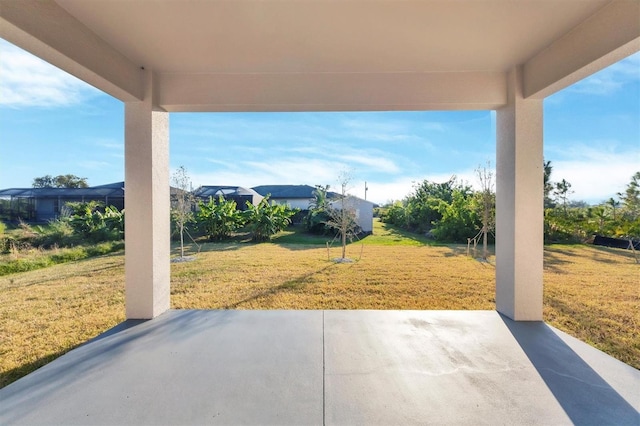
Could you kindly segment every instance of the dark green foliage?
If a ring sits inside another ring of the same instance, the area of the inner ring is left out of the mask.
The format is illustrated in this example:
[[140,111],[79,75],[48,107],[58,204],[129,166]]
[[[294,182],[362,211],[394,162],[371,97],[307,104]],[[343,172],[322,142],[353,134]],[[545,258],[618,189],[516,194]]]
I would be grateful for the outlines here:
[[[546,243],[575,243],[589,241],[595,234],[618,238],[640,238],[640,171],[634,174],[625,191],[618,194],[620,200],[610,199],[596,206],[590,206],[585,203],[570,200],[571,184],[564,179],[555,183],[550,181],[551,166],[550,162],[545,162],[545,204],[552,206],[545,208],[544,221],[544,237]],[[405,199],[383,207],[379,209],[381,220],[413,232],[426,233],[443,242],[465,242],[482,228],[482,192],[475,192],[453,178],[441,184],[425,181],[415,187],[414,192]],[[557,198],[555,204],[550,202],[549,193]]]
[[74,233],[74,230],[70,224],[69,218],[51,220],[47,226],[37,226],[33,228],[37,235],[33,239],[33,244],[37,246],[46,248],[54,246],[58,246],[62,247],[71,246],[80,243],[82,239],[81,237]]
[[330,228],[327,224],[329,220],[329,215],[327,210],[311,209],[308,213],[305,222],[306,228],[308,232],[313,234],[320,235],[325,235],[330,232]]
[[545,242],[583,242],[589,240],[594,235],[599,235],[617,238],[640,238],[640,172],[636,172],[632,177],[624,193],[619,193],[620,201],[611,198],[596,206],[589,206],[579,202],[568,202],[566,196],[570,191],[571,185],[564,180],[556,184],[560,203],[554,208],[545,208]]
[[124,236],[124,211],[120,211],[116,208],[112,206],[103,207],[103,204],[95,201],[90,202],[68,203],[67,206],[71,212],[69,219],[69,223],[74,232],[83,239],[93,242],[110,241],[121,240]]
[[34,178],[32,185],[35,188],[88,188],[87,178],[82,178],[69,173],[65,175],[59,175],[54,177],[50,175]]
[[328,193],[330,186],[316,185],[316,188],[313,192],[314,199],[310,203],[310,207],[305,220],[305,224],[308,232],[318,235],[325,235],[330,231],[330,227],[327,224],[330,218],[328,212],[329,204]]
[[217,201],[212,196],[207,203],[200,201],[198,204],[198,211],[196,217],[197,222],[202,232],[212,241],[220,241],[229,238],[231,233],[243,226],[245,219],[241,212],[237,210],[237,205],[235,201],[231,200],[225,200],[221,195]]
[[435,207],[442,217],[439,220],[435,221],[432,233],[436,240],[461,243],[474,236],[482,226],[474,200],[474,195],[470,188],[464,187],[460,187],[453,190],[450,203],[442,200]]
[[40,256],[32,258],[21,258],[0,263],[0,276],[15,273],[39,269],[62,263],[80,260],[90,257],[107,254],[124,249],[124,241],[112,241],[100,243],[92,246],[78,246],[71,248],[57,250],[52,254]]
[[285,229],[291,222],[291,218],[298,210],[292,209],[286,205],[279,205],[274,202],[270,203],[268,195],[260,201],[257,205],[253,205],[251,202],[247,201],[247,209],[243,213],[247,227],[251,233],[253,241],[259,242],[268,240],[276,233]]
[[624,193],[618,193],[624,208],[623,214],[630,220],[637,220],[640,216],[640,172],[636,172],[632,177]]
[[428,232],[439,241],[454,242],[466,242],[468,238],[473,237],[482,226],[474,193],[469,186],[459,182],[453,177],[444,183],[434,183],[426,180],[414,187],[414,192],[402,201],[388,206],[381,211],[381,220],[410,231],[421,233]]

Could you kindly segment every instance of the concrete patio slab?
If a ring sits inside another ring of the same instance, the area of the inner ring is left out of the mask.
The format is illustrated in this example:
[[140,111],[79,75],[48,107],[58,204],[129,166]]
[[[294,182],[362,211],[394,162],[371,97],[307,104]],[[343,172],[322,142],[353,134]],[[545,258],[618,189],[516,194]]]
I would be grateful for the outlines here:
[[507,424],[511,425],[536,424],[640,424],[640,372],[573,338],[541,322],[514,322],[493,311],[464,312],[460,311],[327,311],[325,315],[325,407],[327,424]]
[[152,321],[130,321],[56,360],[26,377],[0,390],[0,424],[88,425],[93,424],[131,425],[234,424],[321,424],[323,420],[322,331],[322,311],[170,311]]
[[151,321],[128,321],[5,388],[0,389],[0,424],[393,424],[640,424],[640,372],[541,322],[514,322],[493,311],[170,311]]

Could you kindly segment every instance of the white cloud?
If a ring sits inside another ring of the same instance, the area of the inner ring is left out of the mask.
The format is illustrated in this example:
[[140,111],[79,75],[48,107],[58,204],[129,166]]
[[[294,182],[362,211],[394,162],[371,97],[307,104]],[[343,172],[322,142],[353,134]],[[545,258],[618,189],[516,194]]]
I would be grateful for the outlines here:
[[109,150],[116,151],[120,151],[124,152],[124,143],[125,142],[112,139],[97,139],[95,142],[95,146]]
[[398,166],[392,161],[387,158],[376,156],[354,155],[340,155],[336,157],[348,163],[353,163],[364,166],[372,168],[378,172],[391,173],[395,173],[399,172]]
[[[367,200],[380,204],[386,204],[387,202],[401,200],[407,196],[412,190],[414,182],[418,181],[420,179],[408,177],[404,177],[390,182],[371,181],[367,181]],[[359,181],[354,183],[349,191],[349,193],[361,198],[365,199],[364,188],[364,181]]]
[[3,40],[0,40],[0,105],[18,108],[23,107],[52,107],[72,105],[80,103],[89,97],[101,93],[96,89],[40,59],[18,48]]
[[291,157],[270,161],[249,161],[241,162],[231,165],[220,165],[219,169],[204,172],[196,170],[190,174],[194,187],[202,185],[235,185],[247,187],[272,184],[333,184],[339,171],[347,165],[319,159],[295,158]]
[[630,181],[633,174],[640,170],[640,152],[610,153],[601,153],[597,154],[593,151],[587,151],[583,156],[573,159],[553,161],[552,181],[558,181],[565,179],[571,183],[574,192],[570,198],[574,200],[582,200],[592,204],[598,203],[615,196],[617,192],[623,192],[625,187]]

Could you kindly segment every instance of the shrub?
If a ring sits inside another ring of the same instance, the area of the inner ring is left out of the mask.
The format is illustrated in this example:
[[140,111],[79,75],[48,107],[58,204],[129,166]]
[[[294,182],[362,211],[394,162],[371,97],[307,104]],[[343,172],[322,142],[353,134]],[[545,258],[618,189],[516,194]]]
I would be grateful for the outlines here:
[[68,262],[81,260],[89,257],[103,255],[124,249],[124,241],[111,241],[105,242],[91,246],[80,246],[56,250],[52,253],[43,253],[40,249],[34,254],[30,254],[25,257],[15,259],[0,263],[0,276],[15,273],[28,271],[43,268],[57,264]]
[[44,268],[52,265],[55,263],[48,257],[38,257],[40,258],[28,259],[16,259],[11,261],[0,263],[0,275],[4,275],[21,272]]
[[271,236],[284,229],[291,223],[291,218],[299,209],[292,209],[286,205],[280,205],[275,203],[269,203],[269,197],[267,196],[260,201],[257,205],[253,205],[251,202],[247,201],[247,209],[244,213],[245,219],[254,241],[265,241],[270,240]]
[[74,261],[83,259],[87,257],[87,250],[83,247],[75,247],[69,249],[61,250],[57,253],[50,256],[51,261],[56,264]]
[[305,220],[305,223],[307,231],[313,234],[324,235],[329,232],[330,228],[326,225],[329,220],[329,215],[327,211],[323,210],[316,209],[314,210],[310,210]]
[[202,231],[211,241],[218,241],[223,240],[229,237],[231,233],[241,227],[244,222],[244,217],[237,209],[237,205],[235,201],[231,200],[225,200],[221,195],[217,201],[212,196],[207,203],[200,201],[198,204],[199,209],[196,216],[197,222]]
[[69,223],[77,235],[89,241],[96,242],[118,240],[124,238],[124,211],[120,211],[116,208],[112,206],[103,207],[103,205],[95,201],[90,202],[72,203],[67,204],[71,211],[71,215],[69,219]]
[[78,242],[78,238],[74,235],[74,231],[67,219],[57,219],[49,222],[49,223],[46,227],[39,226],[35,227],[36,235],[33,239],[33,245],[37,246],[41,246],[46,248],[54,246],[69,246]]

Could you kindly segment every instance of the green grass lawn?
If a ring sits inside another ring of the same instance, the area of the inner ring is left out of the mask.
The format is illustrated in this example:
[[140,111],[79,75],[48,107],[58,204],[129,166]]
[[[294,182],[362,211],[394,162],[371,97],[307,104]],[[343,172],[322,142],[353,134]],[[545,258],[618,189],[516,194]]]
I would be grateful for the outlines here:
[[[328,237],[308,236],[289,231],[283,232],[270,243],[258,244],[246,242],[241,238],[229,243],[204,243],[194,262],[174,263],[171,267],[171,308],[226,309],[495,309],[495,270],[492,263],[479,262],[466,255],[466,245],[436,245],[421,237],[407,234],[377,222],[374,234],[347,246],[347,255],[357,261],[347,264],[337,264],[329,260],[341,254],[337,241],[327,250]],[[0,388],[124,320],[124,259],[122,252],[0,277]],[[640,368],[640,310],[638,280],[640,269],[630,252],[593,246],[553,246],[545,246],[544,291],[544,317],[547,322],[599,348],[636,368]]]

